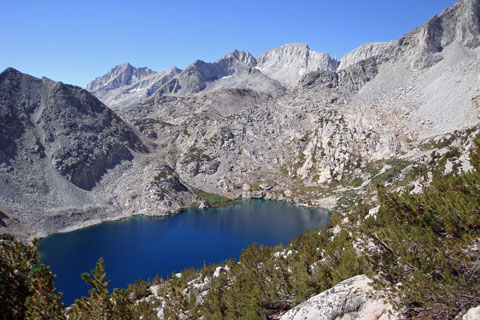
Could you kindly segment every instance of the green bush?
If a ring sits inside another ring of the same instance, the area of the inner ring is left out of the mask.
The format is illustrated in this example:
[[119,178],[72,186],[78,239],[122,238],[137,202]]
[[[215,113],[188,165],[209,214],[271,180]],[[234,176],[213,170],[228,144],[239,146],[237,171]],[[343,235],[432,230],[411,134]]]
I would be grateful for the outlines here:
[[45,265],[38,265],[39,259],[37,248],[38,244],[35,239],[32,245],[27,245],[11,237],[4,237],[0,244],[0,319],[7,319],[11,320],[20,319],[66,319],[63,313],[65,307],[59,300],[63,294],[56,292],[53,283],[55,277]]
[[[164,314],[167,319],[250,319],[268,319],[325,290],[348,278],[359,274],[376,275],[376,285],[390,289],[386,291],[397,308],[403,311],[403,317],[410,319],[453,319],[460,313],[480,304],[480,252],[474,248],[480,241],[480,136],[474,140],[475,147],[470,156],[473,171],[467,173],[443,175],[445,161],[438,161],[431,185],[421,194],[389,192],[379,183],[377,189],[380,208],[376,218],[366,218],[369,208],[361,204],[347,216],[350,223],[342,224],[343,216],[333,216],[330,225],[320,230],[308,231],[292,240],[287,246],[267,247],[254,244],[243,250],[239,260],[232,259],[220,264],[229,266],[230,271],[211,280],[209,292],[197,304],[197,293],[190,289],[187,283],[201,274],[201,279],[211,275],[217,265],[204,266],[203,270],[187,269],[180,276],[165,280],[157,279],[164,304]],[[0,319],[65,319],[65,307],[59,301],[60,295],[53,286],[54,277],[45,265],[37,267],[38,259],[36,242],[31,246],[25,245],[10,237],[3,238],[0,243]],[[155,304],[140,299],[148,295],[146,282],[138,281],[127,290],[114,289],[112,294],[108,294],[104,262],[101,258],[94,270],[81,276],[92,288],[89,292],[90,296],[78,299],[68,312],[69,319],[156,319]],[[198,199],[212,206],[230,203],[230,199],[198,190]],[[392,167],[380,181],[387,181],[408,166],[409,162],[390,160]],[[375,249],[358,254],[356,240],[366,240],[376,244]],[[413,170],[415,175],[425,173],[424,167]]]
[[378,195],[381,207],[376,220],[370,219],[364,223],[363,227],[375,241],[382,243],[382,251],[373,253],[370,259],[373,267],[384,275],[382,284],[392,287],[395,296],[401,298],[398,306],[406,310],[405,317],[423,319],[452,319],[463,310],[480,304],[480,269],[478,265],[480,253],[471,249],[480,237],[480,160],[479,150],[480,140],[477,136],[475,140],[476,149],[471,153],[471,161],[475,171],[458,175],[443,176],[443,166],[434,172],[434,179],[430,187],[423,194],[396,193],[386,192],[384,187],[378,185]]
[[231,204],[233,203],[233,200],[224,196],[206,192],[202,190],[198,190],[197,193],[197,202],[202,202],[208,207],[212,207],[212,208],[230,205]]

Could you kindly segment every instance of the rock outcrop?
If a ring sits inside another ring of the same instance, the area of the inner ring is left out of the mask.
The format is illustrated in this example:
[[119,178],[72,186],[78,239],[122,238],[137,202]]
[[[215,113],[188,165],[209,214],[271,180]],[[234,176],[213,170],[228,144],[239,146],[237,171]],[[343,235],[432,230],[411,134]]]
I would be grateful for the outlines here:
[[480,319],[480,306],[478,306],[474,308],[469,309],[465,315],[463,315],[462,320],[476,320]]
[[347,320],[351,319],[364,320],[387,320],[399,319],[399,317],[393,313],[393,309],[391,305],[381,298],[381,292],[375,292],[368,284],[372,281],[365,276],[356,276],[356,277],[345,280],[334,287],[318,295],[311,298],[285,313],[280,319],[283,320],[315,320],[319,319],[326,320]]
[[364,44],[350,52],[342,56],[340,63],[338,67],[338,71],[344,69],[363,60],[369,59],[369,58],[381,55],[386,51],[387,51],[390,46],[394,46],[396,43],[396,41],[389,42],[380,42],[368,43]]

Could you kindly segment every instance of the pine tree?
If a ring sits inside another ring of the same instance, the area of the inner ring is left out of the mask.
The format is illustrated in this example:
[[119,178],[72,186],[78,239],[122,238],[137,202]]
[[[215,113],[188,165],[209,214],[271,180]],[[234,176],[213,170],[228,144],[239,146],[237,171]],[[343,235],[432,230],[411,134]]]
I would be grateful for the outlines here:
[[25,245],[12,237],[1,241],[0,260],[0,319],[9,320],[24,319],[26,310],[25,302],[30,294],[29,285],[29,274],[34,267],[38,263],[37,244],[35,240],[32,246]]
[[87,273],[83,273],[81,276],[84,281],[92,287],[89,291],[90,297],[83,297],[76,300],[70,311],[69,319],[99,319],[106,320],[111,319],[113,312],[113,304],[110,298],[107,287],[110,281],[103,281],[106,277],[104,261],[101,257],[96,265],[95,269],[91,270],[91,275]]
[[55,291],[54,282],[55,277],[45,265],[41,264],[38,268],[32,270],[29,275],[30,286],[29,286],[30,294],[25,303],[26,309],[26,319],[45,320],[56,319],[60,320],[65,318],[64,311],[65,313],[65,306],[60,301],[62,294]]
[[31,245],[24,244],[12,237],[1,240],[0,249],[0,319],[4,320],[27,319],[64,319],[65,306],[60,302],[61,294],[56,292],[54,285],[55,276],[50,272],[49,268],[42,264],[36,268],[39,260],[37,248],[38,243],[35,239]]

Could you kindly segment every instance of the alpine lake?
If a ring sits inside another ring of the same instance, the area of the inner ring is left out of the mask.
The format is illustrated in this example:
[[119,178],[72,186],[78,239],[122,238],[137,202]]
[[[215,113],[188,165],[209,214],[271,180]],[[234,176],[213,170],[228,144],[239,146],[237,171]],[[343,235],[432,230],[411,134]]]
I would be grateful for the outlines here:
[[51,271],[56,275],[55,285],[58,291],[63,292],[62,301],[68,306],[77,298],[88,295],[89,286],[81,279],[80,274],[94,269],[99,257],[104,257],[107,279],[111,281],[109,287],[111,291],[114,287],[124,288],[138,279],[147,280],[152,279],[157,275],[163,277],[190,267],[201,268],[204,264],[217,263],[232,257],[238,258],[242,250],[255,243],[267,246],[274,246],[281,243],[286,244],[304,231],[322,227],[328,223],[332,213],[325,209],[298,207],[287,203],[251,199],[253,200],[240,200],[227,207],[204,209],[190,209],[180,214],[166,217],[134,217],[124,220],[104,223],[67,233],[56,234],[40,240],[39,247],[41,262],[51,267]]

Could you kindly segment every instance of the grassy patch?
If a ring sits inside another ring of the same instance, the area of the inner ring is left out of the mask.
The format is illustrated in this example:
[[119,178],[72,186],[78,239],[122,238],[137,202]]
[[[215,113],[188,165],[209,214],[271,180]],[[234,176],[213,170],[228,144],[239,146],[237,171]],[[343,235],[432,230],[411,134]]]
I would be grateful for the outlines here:
[[362,178],[360,177],[356,177],[358,178],[353,179],[351,183],[351,186],[356,188],[361,186],[363,183],[364,182]]
[[386,162],[387,165],[391,166],[391,168],[382,173],[377,175],[372,178],[372,182],[375,184],[376,183],[384,184],[385,183],[391,183],[393,182],[395,178],[397,178],[402,171],[403,170],[410,165],[410,162],[406,160],[400,159],[394,159]]
[[197,202],[202,202],[209,207],[213,207],[213,208],[217,207],[226,206],[231,204],[235,201],[225,196],[224,196],[206,192],[202,190],[198,190],[197,193]]

